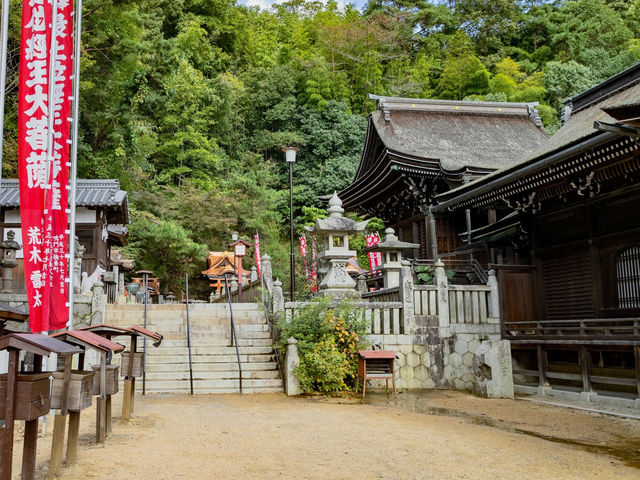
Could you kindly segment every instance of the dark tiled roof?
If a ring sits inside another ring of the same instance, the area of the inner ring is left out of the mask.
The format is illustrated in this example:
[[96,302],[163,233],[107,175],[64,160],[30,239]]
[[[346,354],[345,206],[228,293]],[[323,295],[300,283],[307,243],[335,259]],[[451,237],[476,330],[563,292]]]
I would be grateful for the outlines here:
[[491,186],[494,190],[549,167],[545,163],[571,149],[586,149],[585,145],[590,142],[604,142],[611,139],[611,135],[594,128],[594,122],[616,123],[616,119],[607,113],[618,109],[623,110],[627,109],[636,110],[640,100],[640,62],[632,67],[569,99],[565,102],[568,109],[565,113],[566,120],[561,128],[545,143],[530,153],[523,155],[512,165],[440,195],[435,198],[440,204],[437,209],[450,208],[476,197]]
[[[111,223],[129,223],[128,197],[126,191],[120,189],[120,185],[118,179],[79,179],[77,182],[76,199],[76,205],[91,208],[102,207],[111,210],[119,211],[115,218],[110,220]],[[19,199],[19,187],[17,179],[2,179],[0,186],[0,208],[18,208],[20,204]]]
[[371,114],[372,122],[381,140],[388,149],[401,153],[428,159],[438,160],[443,171],[457,171],[465,167],[476,167],[490,169],[498,169],[512,164],[515,158],[541,145],[547,138],[535,109],[535,104],[499,102],[478,102],[411,99],[370,96],[378,101],[379,108]]
[[[120,189],[119,181],[115,179],[103,180],[85,180],[79,179],[77,183],[76,197],[78,206],[92,207],[103,206],[120,206],[127,200],[127,192]],[[0,207],[19,207],[19,191],[17,179],[3,179],[0,188]]]

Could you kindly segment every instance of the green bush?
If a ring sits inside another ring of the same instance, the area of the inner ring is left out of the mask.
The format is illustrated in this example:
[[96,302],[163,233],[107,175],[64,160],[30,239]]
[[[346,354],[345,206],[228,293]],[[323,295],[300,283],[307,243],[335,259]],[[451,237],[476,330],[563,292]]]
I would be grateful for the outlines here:
[[330,392],[349,389],[354,383],[357,366],[357,351],[366,348],[366,323],[360,316],[353,301],[347,300],[337,303],[328,298],[316,298],[297,311],[293,318],[289,321],[281,317],[276,324],[281,335],[277,346],[284,356],[288,337],[297,339],[301,362],[295,373],[300,381],[303,391],[308,392],[313,391]]
[[331,392],[348,389],[345,380],[349,378],[353,378],[354,374],[346,355],[330,337],[325,337],[325,339],[315,345],[314,349],[310,352],[303,354],[300,359],[300,363],[295,372],[300,382],[301,387],[304,392],[308,392],[316,390],[322,392]]

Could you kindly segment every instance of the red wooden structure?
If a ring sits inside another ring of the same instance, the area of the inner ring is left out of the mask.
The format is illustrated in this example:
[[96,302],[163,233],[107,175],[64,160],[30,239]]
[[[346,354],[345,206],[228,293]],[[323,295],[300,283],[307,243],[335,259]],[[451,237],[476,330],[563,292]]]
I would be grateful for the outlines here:
[[363,399],[366,393],[366,381],[372,379],[385,379],[388,392],[388,379],[392,380],[394,394],[397,398],[397,393],[394,376],[394,363],[396,356],[395,351],[385,350],[360,350],[358,353],[358,369],[356,385],[356,392],[357,394],[360,379],[363,378]]

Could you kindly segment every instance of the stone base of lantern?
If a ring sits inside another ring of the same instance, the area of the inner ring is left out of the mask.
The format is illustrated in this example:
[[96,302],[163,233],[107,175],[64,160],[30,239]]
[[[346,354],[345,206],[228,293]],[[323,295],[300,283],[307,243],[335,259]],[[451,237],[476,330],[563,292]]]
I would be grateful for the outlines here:
[[330,265],[329,270],[319,286],[320,295],[339,299],[346,298],[354,298],[359,297],[359,293],[356,289],[356,283],[349,275],[346,270],[347,260],[342,258],[339,259],[333,258],[328,260]]

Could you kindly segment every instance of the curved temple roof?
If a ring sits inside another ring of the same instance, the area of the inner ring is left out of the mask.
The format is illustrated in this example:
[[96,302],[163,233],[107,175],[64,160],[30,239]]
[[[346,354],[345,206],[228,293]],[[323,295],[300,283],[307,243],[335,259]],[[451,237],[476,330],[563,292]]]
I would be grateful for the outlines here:
[[476,178],[512,164],[514,159],[540,146],[548,139],[538,116],[535,103],[479,102],[397,98],[370,95],[377,103],[377,109],[370,115],[366,141],[360,165],[353,182],[340,193],[346,208],[366,210],[365,206],[395,196],[401,191],[416,198],[417,203],[424,204],[432,194],[432,182],[441,178],[454,186],[464,182],[464,176]]

